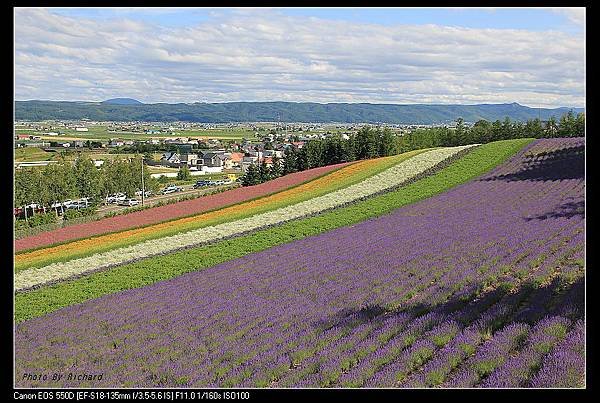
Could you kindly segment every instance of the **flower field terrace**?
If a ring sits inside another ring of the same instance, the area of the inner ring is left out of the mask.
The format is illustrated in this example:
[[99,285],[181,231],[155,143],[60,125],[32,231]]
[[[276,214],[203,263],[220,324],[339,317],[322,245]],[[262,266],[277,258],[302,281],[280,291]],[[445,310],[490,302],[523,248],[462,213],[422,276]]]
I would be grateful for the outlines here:
[[[224,238],[239,236],[246,233],[270,226],[279,225],[287,221],[297,219],[339,207],[393,188],[412,178],[422,175],[449,158],[471,148],[470,146],[435,149],[422,153],[407,153],[406,157],[415,155],[359,183],[316,197],[311,197],[301,202],[237,220],[222,223],[152,240],[94,255],[61,263],[57,263],[35,269],[23,270],[15,274],[15,289],[20,291],[102,269],[109,268],[130,262],[172,252],[205,243],[214,242]],[[310,190],[301,196],[311,195]]]
[[158,223],[200,213],[257,198],[295,186],[314,179],[348,165],[352,163],[342,163],[289,174],[264,183],[252,186],[234,189],[221,193],[206,196],[195,199],[112,217],[102,219],[92,222],[74,225],[15,240],[14,245],[16,252],[37,248],[50,245],[124,230]]
[[200,228],[232,221],[282,207],[343,188],[365,179],[410,157],[418,154],[423,151],[415,151],[400,155],[356,162],[333,172],[295,187],[260,198],[207,212],[161,223],[75,241],[27,252],[20,253],[15,256],[15,272],[34,267],[41,267],[50,263],[61,262],[92,255],[97,253],[131,245],[152,239],[156,239]]
[[436,195],[484,174],[507,160],[534,139],[515,139],[489,143],[471,149],[465,154],[446,159],[437,172],[423,175],[420,179],[413,177],[413,183],[406,183],[399,188],[341,207],[309,217],[291,221],[252,233],[134,262],[95,272],[24,292],[15,294],[15,323],[44,315],[62,308],[105,295],[140,287],[179,276],[189,272],[202,270],[245,255],[345,226],[352,225],[371,218],[387,214],[396,209]]
[[[576,158],[556,158],[551,165],[557,174],[514,179],[529,167],[527,153],[570,148],[583,144],[583,139],[536,140],[515,157],[488,174],[440,194],[382,216],[275,247],[142,288],[112,294],[17,324],[15,338],[16,386],[101,386],[416,387],[582,387],[584,383],[584,214],[548,214],[566,204],[583,202],[584,176],[560,174],[565,170],[584,172],[572,164],[583,164],[583,154]],[[61,370],[103,374],[102,380],[79,383],[24,380],[21,374]]]

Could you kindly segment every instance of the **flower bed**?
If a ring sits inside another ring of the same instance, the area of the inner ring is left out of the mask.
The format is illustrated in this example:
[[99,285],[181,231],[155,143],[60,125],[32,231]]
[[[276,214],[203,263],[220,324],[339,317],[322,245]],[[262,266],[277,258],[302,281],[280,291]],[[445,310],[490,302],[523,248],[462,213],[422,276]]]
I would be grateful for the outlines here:
[[472,146],[436,149],[419,154],[397,165],[354,185],[289,206],[239,220],[202,228],[171,236],[152,240],[102,253],[62,263],[54,263],[47,266],[19,271],[15,276],[15,289],[20,290],[106,267],[110,267],[147,257],[171,252],[179,249],[230,237],[342,206],[348,203],[365,198],[400,185],[410,179],[434,167],[446,159]]
[[260,197],[292,187],[326,174],[349,164],[343,163],[290,174],[258,185],[240,188],[225,192],[195,199],[135,212],[126,215],[107,218],[88,223],[78,224],[15,240],[14,245],[16,252],[64,242],[148,225],[200,213]]
[[196,229],[233,221],[309,199],[350,185],[373,175],[423,151],[414,151],[405,154],[389,157],[361,161],[350,165],[316,179],[290,189],[261,198],[201,214],[153,225],[71,242],[64,244],[15,255],[15,271],[20,271],[27,268],[39,267],[53,263],[89,256],[93,254],[131,245],[152,239],[156,239]]
[[48,313],[67,306],[80,303],[103,295],[140,287],[202,269],[275,246],[338,228],[355,224],[368,219],[390,213],[395,209],[431,197],[475,178],[507,160],[532,140],[509,140],[490,143],[480,146],[454,161],[446,160],[447,165],[438,172],[393,191],[379,195],[357,203],[314,216],[293,221],[271,228],[261,230],[254,233],[136,262],[93,273],[77,278],[22,293],[17,293],[15,297],[15,321],[19,322]]

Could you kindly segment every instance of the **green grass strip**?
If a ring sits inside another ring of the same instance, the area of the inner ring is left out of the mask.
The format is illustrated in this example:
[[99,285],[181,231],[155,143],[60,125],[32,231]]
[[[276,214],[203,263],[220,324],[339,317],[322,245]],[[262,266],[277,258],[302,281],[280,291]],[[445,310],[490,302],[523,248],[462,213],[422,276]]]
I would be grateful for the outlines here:
[[480,176],[506,160],[532,141],[534,139],[517,139],[489,143],[476,148],[452,164],[433,175],[420,180],[394,191],[342,208],[309,218],[289,222],[280,226],[259,231],[249,235],[149,259],[96,273],[83,277],[15,295],[15,322],[21,322],[28,319],[45,315],[56,310],[108,294],[145,286],[159,281],[173,278],[186,273],[203,269],[252,253],[260,251],[282,244],[386,214],[398,208],[438,194]]
[[[176,234],[245,218],[291,205],[347,187],[367,179],[406,160],[430,149],[425,149],[408,152],[398,155],[376,159],[366,168],[340,180],[326,182],[320,187],[307,192],[295,194],[278,200],[277,196],[280,192],[261,198],[274,197],[273,201],[257,206],[251,206],[252,201],[247,201],[239,204],[249,203],[249,208],[235,211],[208,219],[183,223],[173,222],[173,226],[137,234],[110,242],[102,242],[101,237],[108,234],[103,234],[93,238],[99,238],[98,244],[84,248],[75,246],[69,253],[51,254],[36,259],[19,262],[15,261],[14,270],[17,273],[26,269],[43,267],[53,263],[62,262],[90,256],[96,253],[106,252],[115,249],[128,246],[149,240],[156,239]],[[309,184],[317,180],[323,181],[337,170],[305,183]],[[211,211],[227,209],[239,205],[235,204]],[[289,191],[294,188],[289,188],[284,191]],[[197,215],[207,214],[208,211]],[[152,225],[163,225],[164,223]]]

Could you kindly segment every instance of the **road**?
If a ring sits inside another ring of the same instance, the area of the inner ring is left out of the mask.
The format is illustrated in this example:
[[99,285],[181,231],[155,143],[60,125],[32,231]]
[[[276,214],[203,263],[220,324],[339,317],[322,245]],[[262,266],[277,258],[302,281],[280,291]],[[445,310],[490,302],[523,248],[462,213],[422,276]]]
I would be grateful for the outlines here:
[[[180,192],[173,193],[165,195],[160,194],[144,199],[144,206],[150,206],[162,201],[165,202],[174,199],[178,199],[186,196],[197,195],[202,195],[211,192],[218,188],[225,188],[232,185],[215,186],[199,189],[193,189],[193,184],[188,185],[180,185],[184,190]],[[103,216],[109,213],[118,212],[130,208],[126,206],[120,206],[116,204],[112,204],[98,208],[97,213],[102,216]],[[140,204],[135,207],[141,206],[141,201],[141,197],[136,197],[140,202]]]

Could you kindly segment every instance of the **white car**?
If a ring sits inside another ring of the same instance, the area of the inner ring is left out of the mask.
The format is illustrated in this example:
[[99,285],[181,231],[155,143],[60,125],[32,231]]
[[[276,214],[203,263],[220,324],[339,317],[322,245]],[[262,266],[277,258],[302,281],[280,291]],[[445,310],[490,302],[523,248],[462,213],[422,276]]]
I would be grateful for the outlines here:
[[138,205],[139,203],[140,202],[136,199],[132,198],[130,199],[126,199],[119,202],[119,205],[124,206],[129,206],[129,207]]
[[167,187],[163,189],[162,194],[168,194],[176,192],[179,192],[183,190],[183,188],[172,185],[171,186],[167,186]]
[[109,204],[117,203],[123,201],[127,198],[125,194],[121,193],[117,193],[113,195],[109,195],[106,199],[106,203]]
[[85,208],[89,207],[90,203],[89,204],[88,198],[84,198],[79,200],[75,202],[79,208]]

